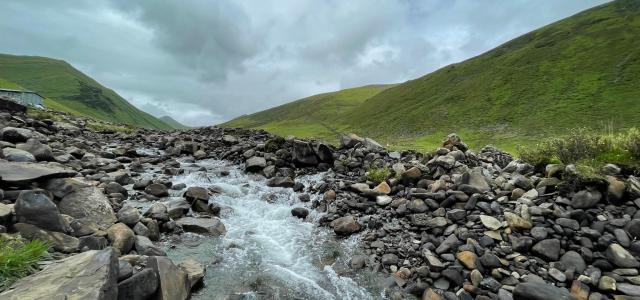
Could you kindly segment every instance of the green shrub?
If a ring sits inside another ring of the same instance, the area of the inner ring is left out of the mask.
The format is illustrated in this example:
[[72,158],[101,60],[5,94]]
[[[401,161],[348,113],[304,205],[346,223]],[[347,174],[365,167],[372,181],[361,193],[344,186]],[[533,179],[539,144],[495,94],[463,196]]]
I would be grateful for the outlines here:
[[607,163],[612,163],[639,167],[640,153],[640,130],[632,128],[627,130],[616,133],[601,133],[586,129],[573,129],[566,136],[550,138],[532,147],[523,147],[519,148],[520,158],[527,162],[537,166],[543,166],[549,163],[560,162],[567,164],[576,164],[585,165],[597,169],[598,167]]
[[640,159],[640,130],[636,128],[632,128],[627,131],[627,132],[625,140],[625,147],[626,149],[634,159]]
[[381,167],[370,167],[367,171],[367,172],[366,176],[367,180],[377,183],[380,183],[387,180],[390,176],[391,172],[389,168]]
[[36,270],[37,263],[46,255],[49,246],[44,242],[36,240],[28,242],[18,239],[7,239],[0,237],[0,290],[6,289],[18,279],[28,275]]

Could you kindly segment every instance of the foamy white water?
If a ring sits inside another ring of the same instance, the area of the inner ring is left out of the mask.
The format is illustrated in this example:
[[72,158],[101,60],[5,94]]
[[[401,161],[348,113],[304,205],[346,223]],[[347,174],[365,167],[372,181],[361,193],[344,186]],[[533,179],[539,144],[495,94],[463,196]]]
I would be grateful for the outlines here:
[[[291,208],[307,205],[298,200],[299,194],[290,189],[267,187],[264,179],[245,174],[239,169],[219,160],[204,160],[191,167],[184,163],[187,173],[173,178],[173,183],[184,183],[188,186],[213,187],[222,192],[209,200],[224,206],[221,219],[227,228],[227,234],[219,239],[186,233],[172,243],[176,248],[167,248],[168,255],[179,261],[185,257],[192,257],[208,266],[204,289],[194,295],[193,299],[370,299],[377,298],[355,280],[345,276],[340,276],[335,267],[346,262],[357,245],[357,235],[347,240],[336,241],[328,228],[319,228],[314,222],[320,215],[311,209],[307,222],[291,215]],[[321,181],[323,174],[296,179],[308,186]],[[229,176],[219,176],[220,170],[229,170]],[[181,195],[184,190],[172,192],[176,196]],[[204,166],[208,171],[197,171]]]

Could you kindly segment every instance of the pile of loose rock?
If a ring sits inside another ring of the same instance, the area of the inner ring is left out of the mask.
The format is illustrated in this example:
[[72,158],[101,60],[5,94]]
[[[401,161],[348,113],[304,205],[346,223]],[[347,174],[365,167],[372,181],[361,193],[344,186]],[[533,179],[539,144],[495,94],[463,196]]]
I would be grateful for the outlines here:
[[[143,299],[160,295],[162,299],[185,299],[204,276],[204,267],[190,259],[175,265],[156,242],[165,236],[186,231],[211,235],[225,235],[226,229],[218,217],[222,208],[209,200],[217,191],[171,183],[172,177],[185,172],[184,162],[193,163],[206,158],[223,159],[243,166],[247,172],[266,176],[268,185],[325,195],[308,206],[325,213],[319,224],[331,227],[338,236],[361,235],[363,252],[350,260],[352,272],[366,267],[388,275],[384,285],[393,299],[409,293],[427,299],[632,299],[640,296],[640,240],[640,181],[632,171],[608,164],[600,178],[586,178],[577,173],[574,166],[549,165],[542,171],[490,146],[475,154],[455,135],[448,136],[440,149],[425,155],[412,151],[390,152],[374,141],[353,135],[342,136],[340,148],[315,141],[276,137],[263,131],[209,127],[175,132],[140,130],[132,133],[118,132],[97,133],[86,129],[83,123],[65,115],[65,121],[35,120],[18,113],[0,113],[0,231],[9,238],[18,236],[50,242],[54,257],[62,259],[21,280],[0,298],[29,299],[45,295],[72,295],[78,298]],[[328,171],[323,182],[310,187],[295,181],[299,175]],[[130,200],[153,202],[144,212],[126,203]],[[307,218],[308,209],[292,209],[293,217]],[[386,170],[384,179],[370,174],[374,170]],[[310,202],[309,194],[301,194],[300,201]]]

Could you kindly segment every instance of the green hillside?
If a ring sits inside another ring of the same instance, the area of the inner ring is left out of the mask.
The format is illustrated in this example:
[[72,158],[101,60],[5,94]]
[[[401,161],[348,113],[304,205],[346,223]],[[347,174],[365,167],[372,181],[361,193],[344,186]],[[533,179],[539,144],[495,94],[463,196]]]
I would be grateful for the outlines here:
[[[626,0],[613,2],[590,9],[519,37],[476,57],[443,68],[420,78],[390,87],[382,86],[375,90],[368,87],[314,96],[228,122],[224,126],[260,127],[278,134],[326,138],[334,136],[323,124],[343,132],[350,131],[377,139],[381,143],[403,148],[434,149],[447,133],[456,132],[475,149],[491,142],[513,152],[517,145],[533,144],[541,138],[563,134],[570,128],[585,127],[606,131],[617,130],[640,125],[640,35],[640,1]],[[356,92],[362,92],[338,112],[330,103],[344,93]]]
[[173,129],[158,119],[136,108],[112,90],[105,87],[63,61],[44,57],[30,56],[20,56],[0,54],[0,87],[14,88],[19,87],[37,92],[47,98],[44,104],[53,109],[64,111],[74,114],[91,117],[102,120],[119,123],[124,123],[146,128],[167,129]]
[[174,129],[187,129],[191,128],[187,126],[182,124],[169,116],[164,116],[159,118],[159,120],[170,126]]
[[373,97],[343,118],[358,133],[377,138],[382,142],[427,147],[436,145],[447,132],[457,132],[477,147],[490,142],[510,148],[517,144],[530,143],[538,138],[565,132],[572,127],[588,127],[605,130],[615,130],[640,125],[640,20],[640,1],[627,0],[613,2],[593,8],[526,34],[474,58],[445,67],[435,72],[389,89]]
[[316,95],[253,114],[239,117],[220,126],[229,127],[261,128],[282,136],[293,135],[299,137],[311,137],[333,142],[337,141],[336,132],[342,132],[348,130],[342,117],[371,97],[393,86],[394,85],[371,85]]

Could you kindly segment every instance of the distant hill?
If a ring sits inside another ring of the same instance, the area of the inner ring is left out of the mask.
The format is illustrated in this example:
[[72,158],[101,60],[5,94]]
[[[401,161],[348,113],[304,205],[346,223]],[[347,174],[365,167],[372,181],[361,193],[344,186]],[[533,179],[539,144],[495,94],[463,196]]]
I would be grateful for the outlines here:
[[346,89],[334,92],[324,93],[301,99],[263,111],[249,115],[245,115],[220,125],[226,127],[260,128],[284,136],[293,135],[299,137],[311,137],[329,141],[337,141],[336,132],[347,130],[345,121],[342,117],[371,97],[393,86],[394,85],[371,85],[361,87]]
[[189,129],[190,127],[184,125],[174,119],[169,116],[164,116],[159,118],[161,121],[175,129]]
[[[583,127],[611,130],[640,125],[640,28],[640,0],[619,0],[593,8],[523,35],[485,53],[462,62],[450,65],[414,80],[363,95],[339,113],[330,113],[321,119],[334,128],[372,137],[384,144],[422,149],[433,149],[447,133],[456,132],[473,147],[477,148],[491,142],[512,151],[517,145],[534,143],[541,137],[565,133],[568,128]],[[334,94],[330,93],[308,98],[248,116],[241,117],[225,124],[230,126],[259,127],[281,134],[295,134],[298,127],[302,136],[326,137],[326,131],[311,117],[318,111],[323,112],[325,105]],[[310,99],[316,99],[313,106]]]
[[0,87],[13,88],[21,88],[35,91],[46,97],[45,105],[51,108],[77,115],[86,116],[106,121],[130,124],[139,127],[161,129],[172,129],[172,127],[149,114],[136,108],[112,90],[105,87],[79,71],[69,64],[63,61],[44,57],[0,54]]

